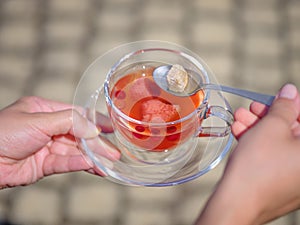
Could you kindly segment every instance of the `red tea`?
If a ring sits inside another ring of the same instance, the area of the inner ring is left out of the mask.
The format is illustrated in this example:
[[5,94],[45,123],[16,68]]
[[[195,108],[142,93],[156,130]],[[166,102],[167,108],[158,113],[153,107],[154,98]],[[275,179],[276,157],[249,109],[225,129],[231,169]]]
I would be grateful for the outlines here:
[[151,66],[144,66],[126,73],[126,75],[117,80],[112,89],[110,97],[115,106],[123,113],[130,118],[140,121],[138,123],[125,121],[117,115],[111,115],[115,119],[114,124],[118,130],[130,143],[148,150],[155,151],[162,151],[169,150],[193,135],[198,126],[198,117],[194,116],[184,121],[179,120],[194,112],[204,99],[204,93],[200,91],[194,95],[189,97],[178,97],[168,93],[160,88],[154,81],[152,77],[152,73],[155,67]]

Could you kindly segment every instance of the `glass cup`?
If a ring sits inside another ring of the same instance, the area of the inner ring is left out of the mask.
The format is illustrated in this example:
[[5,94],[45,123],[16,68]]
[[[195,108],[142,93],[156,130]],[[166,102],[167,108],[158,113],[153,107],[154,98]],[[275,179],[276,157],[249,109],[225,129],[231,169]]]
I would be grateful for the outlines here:
[[[108,132],[104,131],[97,137],[92,140],[80,140],[83,151],[92,162],[96,169],[103,171],[109,179],[125,184],[149,186],[164,186],[182,183],[195,178],[205,173],[214,167],[225,155],[229,150],[233,139],[229,129],[233,119],[229,104],[219,91],[201,90],[193,96],[185,97],[176,97],[164,91],[157,86],[150,75],[157,66],[178,64],[201,75],[203,83],[216,83],[214,76],[205,64],[197,55],[182,47],[167,42],[151,41],[144,41],[127,44],[113,50],[95,61],[86,71],[77,89],[74,104],[81,105],[85,108],[84,116],[97,125],[102,122],[97,120],[99,114],[105,115],[110,118],[113,129]],[[105,64],[110,65],[103,85],[97,81],[101,73],[100,67]],[[112,146],[120,151],[121,159],[114,159],[109,152]],[[96,82],[102,86],[94,88],[93,86]],[[89,82],[92,87],[87,89]],[[92,90],[90,94],[86,89]]]

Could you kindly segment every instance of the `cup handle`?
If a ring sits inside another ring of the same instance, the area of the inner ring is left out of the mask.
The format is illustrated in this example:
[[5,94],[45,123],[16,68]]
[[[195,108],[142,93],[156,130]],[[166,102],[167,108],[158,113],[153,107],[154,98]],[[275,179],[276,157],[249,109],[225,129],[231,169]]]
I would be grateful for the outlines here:
[[227,110],[220,106],[208,106],[204,112],[204,114],[202,118],[206,119],[210,117],[217,117],[225,122],[224,126],[204,127],[201,126],[199,132],[199,137],[223,137],[228,135],[231,131],[231,126],[234,120],[233,118],[233,114],[228,110]]

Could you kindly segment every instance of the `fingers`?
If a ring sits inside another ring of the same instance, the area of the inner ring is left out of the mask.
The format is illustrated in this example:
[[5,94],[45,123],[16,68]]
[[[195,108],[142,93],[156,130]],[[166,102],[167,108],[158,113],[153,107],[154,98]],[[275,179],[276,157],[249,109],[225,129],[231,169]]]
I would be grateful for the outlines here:
[[36,113],[33,121],[31,121],[31,125],[36,128],[48,135],[50,137],[57,135],[65,134],[69,133],[79,138],[90,138],[95,137],[100,133],[96,126],[79,114],[76,110],[68,109],[68,110],[46,113]]
[[257,102],[252,102],[250,105],[250,111],[257,116],[261,118],[267,114],[269,107],[261,103]]
[[[42,102],[41,106],[47,107],[42,110],[47,110],[47,109],[51,111],[60,111],[70,109],[75,109],[75,113],[78,113],[78,111],[81,115],[84,111],[84,109],[82,107],[73,105],[74,106],[67,104],[50,100],[41,98],[38,98],[38,101]],[[100,128],[101,131],[105,133],[109,133],[113,132],[112,124],[111,123],[110,118],[98,112],[95,113],[96,120],[96,124],[98,128]]]
[[239,139],[242,135],[247,129],[247,127],[242,123],[238,121],[236,121],[232,124],[231,128],[233,135],[237,138],[235,139]]
[[[78,151],[78,145],[74,141],[62,139],[61,137],[58,137],[59,141],[55,136],[54,141],[51,145],[51,155],[47,156],[43,168],[45,175],[49,175],[55,173],[62,173],[78,171],[84,170],[88,172],[93,174],[97,174],[102,176],[106,176],[106,174],[94,165],[92,161],[85,155],[84,155],[82,151]],[[103,155],[104,157],[108,157],[112,160],[116,160],[120,158],[120,153],[113,149],[112,148],[108,149],[107,146],[102,145],[98,147],[97,154]],[[87,139],[87,142],[90,142],[94,139]]]
[[46,176],[49,175],[63,173],[81,171],[89,171],[89,172],[94,174],[98,174],[102,176],[105,175],[102,171],[98,169],[95,172],[93,166],[90,165],[82,155],[69,155],[65,156],[59,155],[49,155],[46,159],[43,166],[43,171]]
[[65,110],[73,108],[72,107],[72,105],[56,101],[50,100],[43,98],[35,96],[26,96],[21,98],[12,105],[11,107],[16,107],[19,111],[31,113],[38,112],[52,112]]
[[234,115],[235,119],[236,120],[243,124],[247,127],[249,127],[255,124],[259,119],[259,117],[251,112],[243,108],[237,109]]
[[256,123],[259,119],[259,117],[251,112],[243,108],[239,108],[239,109],[235,111],[234,115],[235,121],[232,126],[232,132],[234,136],[238,139],[240,138],[240,136]]
[[[45,133],[55,141],[52,145],[51,150],[53,154],[49,155],[45,161],[44,166],[45,175],[46,174],[62,173],[83,170],[93,170],[96,174],[104,175],[104,173],[95,169],[92,165],[88,163],[83,156],[79,153],[77,145],[72,145],[72,139],[68,138],[68,133],[76,137],[85,139],[88,143],[94,147],[96,153],[114,161],[120,159],[120,152],[113,145],[101,140],[98,136],[100,132],[98,128],[92,123],[79,114],[76,110],[69,109],[61,111],[48,113],[36,113],[35,119],[33,120],[32,125],[39,130]],[[102,122],[107,122],[104,117],[100,117]],[[108,131],[110,127],[108,124],[104,126]]]
[[235,116],[235,121],[232,126],[232,132],[237,139],[239,139],[242,134],[259,121],[259,119],[266,115],[268,111],[268,107],[265,105],[258,102],[252,102],[250,105],[250,111],[247,110],[243,108],[239,108],[239,109],[235,111],[234,118]]
[[[69,104],[64,103],[50,100],[39,97],[33,96],[28,97],[24,97],[18,100],[14,105],[16,107],[21,111],[27,113],[41,113],[40,121],[39,123],[47,124],[49,127],[49,135],[51,136],[57,134],[64,134],[68,132],[71,132],[77,137],[87,138],[97,136],[99,133],[98,129],[105,133],[114,132],[109,118],[97,112],[96,115],[96,121],[97,127],[90,122],[82,116],[81,116],[84,110],[81,106],[73,106]],[[44,121],[42,117],[46,117]],[[55,126],[51,124],[54,122]]]
[[81,138],[91,138],[95,137],[99,135],[100,131],[93,123],[82,116],[75,110],[73,110],[72,124],[74,133],[74,136]]
[[87,146],[90,150],[92,150],[95,155],[103,156],[108,159],[114,161],[120,159],[121,155],[120,149],[119,151],[115,145],[114,145],[108,140],[104,138],[98,137],[100,138],[94,138],[86,140],[85,142]]
[[250,107],[250,111],[242,108],[236,110],[234,117],[235,117],[235,121],[232,126],[232,132],[237,139],[239,139],[241,135],[245,132],[255,124],[263,117],[268,113],[272,116],[278,117],[282,119],[288,126],[292,128],[295,135],[299,137],[300,123],[299,125],[300,117],[300,97],[296,87],[290,84],[286,84],[280,91],[276,99],[273,104],[270,108],[260,103],[256,102],[251,103]]
[[97,111],[95,115],[96,117],[96,123],[98,127],[100,127],[102,132],[105,133],[109,133],[113,132],[113,129],[110,118],[98,112]]

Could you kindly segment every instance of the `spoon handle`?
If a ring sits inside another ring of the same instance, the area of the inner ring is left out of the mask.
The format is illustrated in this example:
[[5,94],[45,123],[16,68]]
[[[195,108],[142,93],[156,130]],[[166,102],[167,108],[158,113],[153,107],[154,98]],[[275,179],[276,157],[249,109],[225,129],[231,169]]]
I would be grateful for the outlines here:
[[221,85],[208,84],[201,88],[207,89],[220,90],[224,92],[230,93],[236,95],[250,99],[254,101],[262,103],[268,106],[270,106],[272,103],[275,97],[275,96],[268,95],[255,92],[241,89],[235,88],[230,87]]

